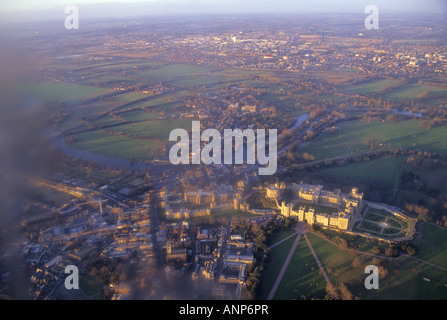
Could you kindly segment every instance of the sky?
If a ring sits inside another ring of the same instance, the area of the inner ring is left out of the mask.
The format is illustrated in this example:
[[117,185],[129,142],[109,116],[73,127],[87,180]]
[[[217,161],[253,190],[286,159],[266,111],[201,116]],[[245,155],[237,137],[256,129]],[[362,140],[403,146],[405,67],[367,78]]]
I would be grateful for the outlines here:
[[0,0],[0,11],[4,13],[18,12],[24,16],[36,19],[50,17],[56,17],[61,14],[67,5],[77,5],[80,11],[84,16],[101,18],[110,17],[141,16],[155,14],[169,14],[242,13],[296,13],[311,12],[362,13],[367,6],[372,4],[377,6],[381,12],[418,13],[424,12],[437,13],[447,13],[447,0]]

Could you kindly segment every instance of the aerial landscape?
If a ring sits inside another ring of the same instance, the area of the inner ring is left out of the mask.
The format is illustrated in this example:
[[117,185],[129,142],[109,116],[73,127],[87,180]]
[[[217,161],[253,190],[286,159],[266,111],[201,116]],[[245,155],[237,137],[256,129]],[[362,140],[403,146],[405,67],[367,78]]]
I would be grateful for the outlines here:
[[[447,300],[447,5],[433,0],[433,10],[390,10],[378,0],[379,16],[370,16],[363,1],[350,11],[343,7],[332,12],[286,10],[291,1],[263,2],[259,10],[199,11],[162,11],[162,0],[151,5],[161,13],[148,15],[123,12],[123,16],[104,18],[83,2],[79,3],[79,26],[76,6],[70,11],[62,11],[70,4],[60,0],[60,9],[51,18],[2,21],[0,130],[0,300],[196,300],[259,301],[292,300]],[[266,11],[270,5],[281,10]],[[339,0],[347,6],[353,1]]]

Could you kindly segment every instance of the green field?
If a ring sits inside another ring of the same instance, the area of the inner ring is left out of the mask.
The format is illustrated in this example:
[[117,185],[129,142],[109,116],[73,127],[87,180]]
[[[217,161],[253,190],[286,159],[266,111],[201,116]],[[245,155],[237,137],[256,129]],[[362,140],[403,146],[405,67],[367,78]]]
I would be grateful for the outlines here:
[[397,80],[385,80],[379,79],[381,80],[375,80],[347,87],[347,88],[344,89],[349,92],[354,92],[360,95],[374,95],[379,93],[383,90],[390,87],[398,85],[401,82]]
[[141,140],[112,135],[107,134],[99,131],[90,131],[76,135],[78,141],[73,146],[80,149],[113,158],[124,159],[148,160],[161,155],[161,149],[164,144],[156,140]]
[[377,79],[346,87],[345,90],[348,92],[353,92],[362,95],[369,96],[374,95],[378,96],[382,99],[397,102],[416,100],[422,100],[422,99],[432,105],[441,105],[447,97],[447,89],[432,85],[427,85],[416,83],[404,83],[398,80],[382,79]]
[[383,99],[394,101],[408,100],[419,99],[424,97],[436,97],[439,95],[447,95],[447,89],[439,87],[427,85],[422,85],[414,83],[410,83],[400,87],[398,87],[387,93],[382,96]]
[[[351,286],[351,290],[359,294],[363,300],[443,300],[447,299],[447,287],[444,286],[447,284],[447,272],[418,261],[408,257],[404,257],[398,260],[389,261],[383,260],[382,264],[388,274],[383,278],[379,280],[379,290],[366,290],[362,282],[358,281]],[[362,281],[365,276],[361,276]]]
[[134,92],[130,92],[128,93],[120,94],[118,97],[119,100],[125,102],[131,102],[142,99],[147,98],[153,96],[153,94],[148,93]]
[[72,83],[52,82],[41,82],[39,83],[31,83],[23,84],[19,89],[22,95],[26,95],[34,98],[44,103],[56,101],[69,102],[74,102],[107,93],[112,91],[111,89],[87,86]]
[[196,76],[192,77],[192,76],[186,79],[176,80],[171,82],[176,85],[180,85],[189,87],[193,87],[208,86],[213,84],[217,84],[221,82],[227,82],[228,80],[222,77],[210,76],[206,75],[208,76],[202,76],[198,77]]
[[79,284],[79,286],[82,291],[86,296],[90,298],[94,298],[96,300],[101,300],[105,299],[101,289],[100,284],[96,283],[92,278],[88,276],[83,276],[85,277],[80,277]]
[[421,259],[431,262],[440,266],[447,268],[447,230],[434,225],[428,223],[424,223],[421,230],[422,236],[416,241],[416,245],[419,250],[416,256]]
[[290,236],[296,232],[295,230],[291,229],[292,230],[283,231],[279,232],[274,238],[271,242],[271,245],[273,245],[278,242]]
[[[396,260],[379,259],[375,261],[373,257],[347,251],[342,251],[332,244],[312,234],[307,235],[333,284],[344,283],[354,295],[364,300],[430,299],[441,299],[443,300],[447,298],[447,288],[443,285],[447,283],[447,272],[419,261],[415,260],[410,257],[403,257]],[[364,286],[364,280],[366,276],[364,273],[364,269],[367,265],[379,263],[384,267],[386,275],[382,273],[382,277],[379,281],[379,290],[367,290]],[[351,265],[356,257],[360,260],[360,266],[356,268]],[[436,255],[442,256],[445,249],[440,248]],[[425,278],[430,279],[430,282],[423,279]]]
[[217,218],[225,217],[226,218],[230,218],[234,216],[239,217],[251,217],[255,216],[254,214],[247,212],[245,212],[241,210],[229,209],[230,210],[226,210],[218,211],[212,214],[212,217]]
[[123,112],[118,114],[120,117],[128,121],[139,121],[150,120],[159,119],[160,116],[158,114],[154,113],[147,112],[141,109],[137,108],[130,111]]
[[182,128],[186,130],[190,130],[191,126],[191,119],[172,119],[162,120],[156,119],[158,120],[150,120],[142,122],[127,124],[125,124],[111,128],[110,127],[110,131],[121,132],[127,135],[143,136],[155,138],[159,139],[164,142],[169,142],[169,135],[172,130],[178,128]]
[[352,263],[355,256],[345,250],[342,250],[333,244],[328,242],[313,234],[310,233],[307,235],[312,245],[330,280],[335,285],[341,282],[347,284],[354,278],[358,277],[362,277],[363,270],[359,270],[352,267]]
[[136,73],[137,76],[144,78],[154,81],[165,81],[172,80],[178,77],[192,75],[206,72],[209,70],[203,67],[191,65],[177,64],[171,64],[173,65],[168,65],[152,70],[148,70]]
[[62,132],[64,132],[69,131],[82,125],[82,122],[78,120],[73,117],[69,117],[61,122],[59,128]]
[[321,160],[370,151],[372,151],[362,143],[368,140],[376,140],[381,144],[380,148],[384,149],[389,148],[405,148],[430,152],[443,153],[447,153],[447,126],[442,126],[427,130],[420,128],[416,120],[406,120],[393,123],[376,121],[377,122],[365,123],[358,121],[350,121],[340,124],[340,130],[332,134],[324,134],[320,136],[301,150],[301,153],[307,153],[313,155],[316,160]]
[[[264,271],[262,275],[261,288],[257,298],[263,300],[267,299],[268,295],[276,280],[276,278],[285,260],[296,237],[292,237],[277,246],[271,249],[271,262],[266,265]],[[283,239],[283,236],[280,237],[271,242],[274,243]]]
[[[169,141],[169,134],[173,129],[180,128],[191,130],[191,119],[171,119],[161,120],[157,114],[146,112],[140,109],[135,109],[131,111],[120,113],[119,116],[128,121],[140,121],[135,123],[123,123],[118,119],[107,116],[102,117],[92,123],[98,127],[106,125],[122,124],[107,128],[107,132],[96,130],[87,131],[75,134],[75,140],[74,147],[94,153],[118,159],[150,160],[160,156],[163,148]],[[70,118],[61,123],[60,128],[66,131],[78,127],[82,122]]]
[[116,125],[121,123],[123,122],[119,119],[109,116],[103,116],[97,120],[91,122],[96,126],[99,127],[112,125]]
[[406,158],[387,158],[375,159],[365,162],[353,163],[347,165],[321,169],[320,173],[325,176],[336,178],[347,178],[352,179],[359,183],[364,183],[366,184],[374,182],[378,182],[383,184],[389,188],[393,188],[397,174],[401,172],[406,166]]
[[325,295],[326,282],[303,236],[301,238],[280,284],[274,298],[276,300],[284,300],[310,298],[323,298]]

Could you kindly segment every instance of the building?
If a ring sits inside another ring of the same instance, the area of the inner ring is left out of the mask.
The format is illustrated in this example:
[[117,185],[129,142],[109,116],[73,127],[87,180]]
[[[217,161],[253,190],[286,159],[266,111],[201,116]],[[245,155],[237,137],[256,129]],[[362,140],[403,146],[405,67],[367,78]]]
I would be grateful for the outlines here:
[[266,190],[266,197],[274,200],[278,200],[282,194],[283,191],[285,190],[286,186],[284,183],[275,183],[277,184],[267,186],[265,190]]
[[[323,185],[308,185],[302,184],[292,186],[292,189],[295,193],[298,199],[295,203],[287,203],[283,202],[279,208],[283,216],[288,217],[296,217],[298,221],[307,223],[311,225],[315,224],[321,226],[334,228],[342,230],[349,230],[351,219],[360,209],[362,205],[363,194],[358,192],[358,188],[353,188],[349,194],[342,194],[340,190],[329,191],[323,190]],[[298,211],[293,208],[299,203],[304,203],[298,207]],[[337,212],[333,212],[335,208]]]

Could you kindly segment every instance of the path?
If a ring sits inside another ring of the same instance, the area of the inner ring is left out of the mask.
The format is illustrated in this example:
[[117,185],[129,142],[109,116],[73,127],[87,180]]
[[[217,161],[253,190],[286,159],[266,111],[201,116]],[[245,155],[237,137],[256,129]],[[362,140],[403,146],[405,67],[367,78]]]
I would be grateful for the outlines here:
[[[361,254],[366,255],[373,257],[380,258],[378,259],[391,260],[389,261],[401,259],[403,257],[407,257],[418,261],[426,264],[444,271],[447,271],[447,268],[438,265],[430,262],[407,254],[401,253],[396,257],[390,257],[378,255],[358,250],[354,250],[354,252]],[[311,233],[315,235],[339,248],[341,247],[336,243],[332,241],[321,236],[314,232]]]
[[332,284],[319,259],[316,253],[313,248],[313,247],[308,238],[306,234],[304,234],[304,237],[312,254],[314,257],[327,283],[327,284],[332,286]]
[[288,237],[273,245],[270,247],[273,247],[281,243],[295,235],[297,235],[296,236],[295,240],[283,265],[267,298],[267,300],[272,300],[275,295],[277,290],[291,260],[301,237],[304,233],[308,232],[308,225],[302,224],[303,223],[298,223],[296,227],[296,232]]
[[280,271],[272,288],[267,299],[268,300],[272,300],[278,288],[281,281],[290,262],[292,258],[299,241],[302,235],[301,233],[298,233],[290,251]]
[[294,232],[294,233],[281,240],[270,246],[270,249],[275,247],[280,244],[286,241],[292,237],[298,234],[296,233],[298,232]]

